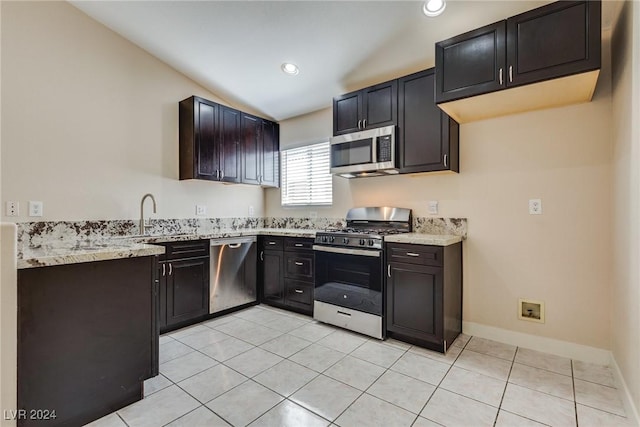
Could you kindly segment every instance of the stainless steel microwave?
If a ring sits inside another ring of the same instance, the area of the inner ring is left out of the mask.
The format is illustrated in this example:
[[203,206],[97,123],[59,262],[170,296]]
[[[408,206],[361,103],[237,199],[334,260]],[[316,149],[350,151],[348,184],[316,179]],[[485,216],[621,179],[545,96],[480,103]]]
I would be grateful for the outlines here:
[[338,136],[330,138],[330,170],[332,174],[336,174],[346,178],[377,176],[388,174],[397,174],[398,170],[396,166],[396,139],[395,126],[387,126]]

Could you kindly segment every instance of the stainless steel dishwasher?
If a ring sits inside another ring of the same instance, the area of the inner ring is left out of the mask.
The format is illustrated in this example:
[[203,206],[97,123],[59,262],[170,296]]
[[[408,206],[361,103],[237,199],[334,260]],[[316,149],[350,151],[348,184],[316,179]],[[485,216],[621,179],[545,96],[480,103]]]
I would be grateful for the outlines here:
[[210,243],[210,313],[215,313],[257,301],[256,276],[257,253],[256,242],[256,236],[248,237],[212,239]]

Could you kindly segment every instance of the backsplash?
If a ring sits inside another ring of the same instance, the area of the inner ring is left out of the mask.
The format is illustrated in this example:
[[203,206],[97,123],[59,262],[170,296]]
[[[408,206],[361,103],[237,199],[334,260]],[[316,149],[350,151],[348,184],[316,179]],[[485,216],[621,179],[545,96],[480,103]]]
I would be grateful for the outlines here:
[[413,231],[417,233],[443,235],[448,234],[460,236],[466,239],[467,235],[467,218],[445,218],[423,217],[415,217],[413,220]]
[[[233,218],[199,218],[177,219],[151,219],[151,226],[146,233],[152,235],[172,235],[181,234],[206,235],[217,233],[223,231],[265,228],[302,229],[315,229],[320,230],[341,228],[345,226],[346,222],[344,218],[306,218],[284,217],[251,218],[246,217],[237,217]],[[20,246],[36,246],[52,240],[79,239],[102,239],[112,237],[122,237],[139,235],[139,222],[135,220],[95,220],[93,221],[64,221],[30,222],[18,223],[18,242]],[[415,217],[413,221],[413,231],[418,233],[443,235],[450,234],[467,238],[467,218],[447,218]]]

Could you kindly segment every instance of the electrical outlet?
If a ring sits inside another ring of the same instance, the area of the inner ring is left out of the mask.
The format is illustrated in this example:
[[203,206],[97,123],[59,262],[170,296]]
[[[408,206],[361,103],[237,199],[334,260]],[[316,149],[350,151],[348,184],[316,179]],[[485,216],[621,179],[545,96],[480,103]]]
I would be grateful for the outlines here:
[[428,204],[428,213],[432,215],[437,215],[438,213],[438,201],[429,201]]
[[19,216],[19,202],[15,201],[7,201],[6,204],[6,216],[12,217],[13,216]]
[[201,215],[199,216],[206,215],[207,210],[205,205],[196,205],[196,215]]
[[542,213],[542,203],[541,199],[530,199],[529,202],[529,214],[534,215],[541,215]]
[[253,217],[254,215],[254,206],[250,205],[248,208],[248,215],[249,217]]
[[29,216],[32,217],[42,217],[43,215],[43,202],[41,201],[29,201]]

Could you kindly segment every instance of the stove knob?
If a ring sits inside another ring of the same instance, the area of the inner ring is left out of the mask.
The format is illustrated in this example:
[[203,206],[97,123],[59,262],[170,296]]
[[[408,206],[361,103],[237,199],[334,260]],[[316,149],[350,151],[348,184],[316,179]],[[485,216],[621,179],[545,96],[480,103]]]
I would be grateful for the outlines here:
[[360,239],[359,243],[361,244],[359,245],[364,245],[366,244],[366,240],[364,239]]
[[345,237],[343,240],[344,245],[345,244],[348,244],[349,243],[349,239]]
[[373,239],[369,239],[368,244],[369,246],[373,246],[374,245],[374,241]]
[[330,238],[329,236],[329,242],[332,243],[335,241],[335,237],[331,236]]

